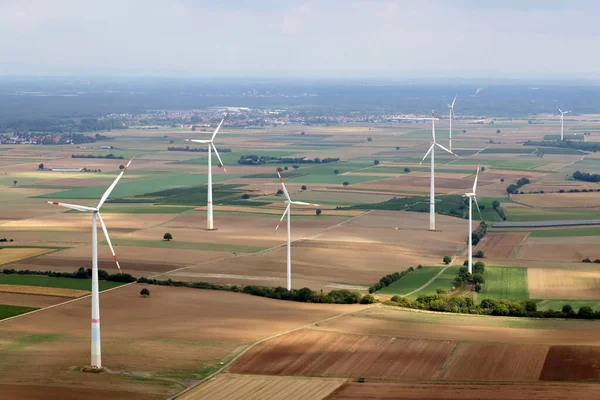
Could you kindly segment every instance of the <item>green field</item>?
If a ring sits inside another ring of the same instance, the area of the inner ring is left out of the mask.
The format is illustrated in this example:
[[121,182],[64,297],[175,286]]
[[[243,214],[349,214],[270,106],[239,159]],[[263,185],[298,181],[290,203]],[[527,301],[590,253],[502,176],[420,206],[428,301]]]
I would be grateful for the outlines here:
[[527,269],[515,267],[490,267],[486,266],[484,274],[485,282],[482,286],[482,290],[477,295],[478,300],[487,299],[527,300],[529,298],[527,276]]
[[37,308],[19,306],[7,305],[0,304],[0,320],[29,312],[37,310]]
[[458,272],[459,266],[453,266],[448,268],[430,284],[422,290],[407,297],[412,300],[416,299],[420,295],[425,295],[436,294],[437,289],[441,289],[445,291],[450,291],[453,287],[453,282]]
[[[136,196],[163,190],[186,187],[202,184],[206,184],[207,176],[203,174],[157,174],[154,177],[148,176],[134,181],[127,179],[120,181],[110,196],[110,198],[119,198]],[[108,188],[104,186],[97,187],[82,187],[61,192],[44,195],[34,196],[34,198],[69,199],[99,199]],[[219,182],[234,178],[237,176],[214,173],[213,176],[213,182]]]
[[[0,284],[32,286],[60,288],[83,290],[91,291],[91,279],[62,278],[45,276],[43,275],[29,275],[7,274],[0,274]],[[124,283],[99,280],[99,290],[107,290],[122,285]]]
[[397,295],[405,295],[421,287],[430,280],[444,268],[442,267],[425,267],[420,269],[417,269],[395,282],[377,292],[378,294]]
[[[155,206],[151,204],[141,204],[129,206],[112,206],[109,204],[105,204],[102,209],[102,214],[178,214],[192,210],[193,210],[193,207],[165,206]],[[78,211],[73,210],[68,212],[78,213]]]
[[580,307],[586,306],[590,306],[593,310],[600,310],[600,301],[596,300],[556,300],[547,300],[540,304],[538,304],[538,309],[543,311],[551,309],[555,311],[560,311],[564,305],[571,305],[575,311],[578,311]]
[[507,208],[505,209],[508,221],[523,222],[547,221],[570,220],[600,219],[600,210],[554,210],[525,208]]
[[549,163],[544,161],[538,157],[530,159],[497,160],[478,159],[470,158],[465,158],[459,159],[451,164],[464,165],[475,165],[480,164],[483,166],[490,166],[503,169],[508,169],[512,170],[517,169],[532,169],[544,166]]
[[571,227],[566,227],[560,229],[538,230],[532,230],[530,237],[535,238],[544,238],[565,237],[588,236],[600,236],[600,228],[596,227],[585,228]]
[[320,175],[307,175],[295,178],[289,179],[286,181],[292,182],[303,183],[326,184],[338,185],[342,186],[343,182],[348,182],[350,185],[355,184],[373,181],[378,180],[387,179],[390,177],[384,176],[362,176],[340,175],[332,174]]
[[[268,157],[285,157],[294,155],[299,153],[288,151],[277,151],[249,150],[247,151],[225,152],[220,152],[219,154],[225,166],[238,165],[238,161],[242,155],[254,155]],[[208,163],[208,157],[207,153],[198,153],[186,152],[186,154],[201,155],[200,157],[190,159],[182,161],[173,162],[173,164],[186,165],[203,165]],[[215,168],[220,163],[213,151],[211,162]],[[274,163],[272,164],[261,164],[262,166],[267,165],[273,165],[275,167],[280,164]],[[199,145],[195,147],[200,147],[203,145]]]
[[199,243],[180,241],[175,237],[175,240],[167,241],[159,238],[155,241],[151,241],[127,239],[114,239],[113,244],[121,246],[125,246],[148,247],[166,249],[170,248],[179,249],[202,250],[210,251],[227,252],[254,253],[268,249],[264,247],[241,245],[243,244],[225,244],[203,243]]

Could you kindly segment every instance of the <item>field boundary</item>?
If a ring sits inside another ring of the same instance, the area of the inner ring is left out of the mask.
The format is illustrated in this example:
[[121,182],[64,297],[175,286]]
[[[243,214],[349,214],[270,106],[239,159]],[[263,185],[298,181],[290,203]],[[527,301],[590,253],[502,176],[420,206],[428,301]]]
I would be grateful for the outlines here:
[[348,315],[364,311],[371,308],[378,307],[378,304],[373,304],[362,309],[339,314],[320,320],[312,322],[302,326],[264,338],[256,342],[249,345],[218,370],[189,387],[183,391],[176,394],[168,398],[168,400],[174,400],[182,395],[191,391],[203,383],[219,374],[223,372],[236,361],[256,346],[262,343],[290,333],[309,328],[315,325]]
[[[428,286],[434,281],[445,271],[450,267],[452,263],[440,270],[434,277],[433,277],[421,287],[416,289],[411,292],[404,295],[399,296],[401,297],[406,297],[418,292],[424,289]],[[453,257],[456,258],[456,257],[457,256]]]

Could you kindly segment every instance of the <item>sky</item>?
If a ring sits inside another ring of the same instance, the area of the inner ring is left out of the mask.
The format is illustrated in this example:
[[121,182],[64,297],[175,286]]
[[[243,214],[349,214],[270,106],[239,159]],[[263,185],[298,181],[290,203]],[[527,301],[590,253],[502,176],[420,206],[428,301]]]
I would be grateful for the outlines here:
[[231,77],[387,79],[434,78],[479,78],[600,79],[600,53],[597,48],[600,38],[597,22],[600,15],[600,2],[593,0],[321,0],[54,0],[0,0],[0,75],[162,76],[169,77]]

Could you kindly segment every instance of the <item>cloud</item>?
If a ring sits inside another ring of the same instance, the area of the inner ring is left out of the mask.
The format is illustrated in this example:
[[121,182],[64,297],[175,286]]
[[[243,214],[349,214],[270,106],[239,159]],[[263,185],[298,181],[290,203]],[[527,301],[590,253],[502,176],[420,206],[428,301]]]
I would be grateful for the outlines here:
[[593,74],[600,58],[593,50],[600,37],[595,28],[600,7],[589,1],[572,2],[507,0],[500,3],[469,0],[440,1],[392,0],[300,0],[212,1],[104,0],[100,2],[88,0],[0,0],[0,74],[41,73],[116,75],[320,77],[361,77],[400,78],[426,76],[449,77],[526,77],[570,77]]

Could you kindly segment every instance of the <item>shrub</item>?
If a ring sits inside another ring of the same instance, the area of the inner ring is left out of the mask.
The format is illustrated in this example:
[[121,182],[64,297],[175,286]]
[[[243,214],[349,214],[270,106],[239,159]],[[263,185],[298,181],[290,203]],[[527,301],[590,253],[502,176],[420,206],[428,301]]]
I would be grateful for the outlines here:
[[450,264],[452,260],[450,256],[444,256],[443,259],[443,263],[446,265]]
[[417,267],[417,269],[422,269],[423,267],[420,263]]
[[278,189],[276,193],[277,196],[280,196],[284,194],[283,190],[282,189]]
[[372,295],[368,294],[366,295],[364,295],[360,300],[360,304],[372,304],[376,302],[376,300]]
[[471,281],[476,284],[481,284],[485,283],[485,280],[482,274],[480,273],[476,273],[472,275]]
[[410,168],[406,167],[405,169],[404,167],[404,172],[406,173],[410,173],[411,172]]
[[484,252],[482,250],[478,250],[474,255],[474,257],[479,258],[484,258]]
[[241,197],[241,199],[246,200],[250,198],[250,195],[248,194],[243,194]]
[[321,209],[317,209],[316,212],[316,214],[317,216],[321,215],[322,211]]
[[370,138],[369,136],[367,139],[368,142],[371,142],[372,140],[371,136]]
[[338,174],[341,172],[337,169],[336,168],[333,172],[335,173],[333,174]]
[[594,312],[591,307],[587,306],[581,306],[578,312],[578,316],[579,318],[590,319],[594,318]]
[[168,232],[164,234],[163,239],[169,241],[173,239],[173,236],[169,233]]
[[591,260],[588,258],[586,258],[581,261],[584,263],[591,263]]
[[567,304],[562,306],[562,313],[566,315],[570,315],[574,313],[574,311],[571,305]]
[[479,261],[473,265],[473,270],[476,274],[477,273],[483,274],[485,269],[485,265],[483,262]]
[[140,291],[140,295],[144,297],[148,297],[150,295],[150,291],[146,288],[144,288]]
[[475,290],[478,294],[481,291],[482,287],[480,283],[477,283],[475,286]]
[[436,291],[437,294],[447,294],[447,291],[443,289],[439,288]]
[[344,183],[343,181],[343,186],[345,187],[349,185],[349,182],[345,181]]
[[527,312],[536,312],[537,310],[537,304],[535,301],[531,300],[526,300],[524,305]]
[[396,150],[400,150],[400,146],[396,146]]
[[306,185],[302,185],[301,188],[301,190],[307,190],[307,186]]
[[378,160],[374,160],[374,165],[379,165],[380,161]]

